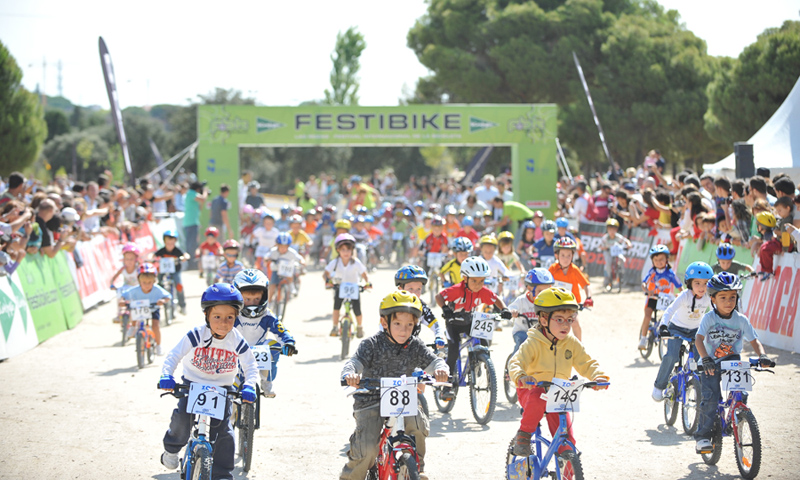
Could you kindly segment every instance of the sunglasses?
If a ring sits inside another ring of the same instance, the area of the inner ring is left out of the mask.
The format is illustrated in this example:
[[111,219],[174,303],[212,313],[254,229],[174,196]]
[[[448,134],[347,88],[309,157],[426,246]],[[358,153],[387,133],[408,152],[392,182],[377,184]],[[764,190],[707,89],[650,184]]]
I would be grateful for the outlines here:
[[229,257],[234,258],[238,256],[238,253],[225,253],[224,255],[225,257]]

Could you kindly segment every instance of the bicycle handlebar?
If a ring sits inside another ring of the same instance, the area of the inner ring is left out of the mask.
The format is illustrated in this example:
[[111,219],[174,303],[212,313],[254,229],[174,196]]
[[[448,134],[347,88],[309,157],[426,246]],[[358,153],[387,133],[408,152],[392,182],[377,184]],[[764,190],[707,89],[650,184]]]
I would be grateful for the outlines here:
[[[423,372],[418,374],[414,374],[411,376],[417,379],[417,385],[421,384],[445,386],[452,386],[448,383],[437,382],[434,376]],[[381,387],[381,378],[374,378],[362,377],[359,382],[359,388],[366,390],[379,390]],[[347,379],[341,379],[341,386],[348,386]]]
[[[169,391],[166,391],[159,396],[163,397],[169,395],[179,399],[187,396],[189,391],[190,385],[186,384],[176,383],[174,389]],[[231,387],[225,387],[227,391],[227,397],[233,401],[239,400],[241,397],[241,392],[236,390]],[[157,388],[158,390],[158,383]]]
[[[598,382],[590,381],[592,382],[587,382],[581,385],[582,388],[592,388],[600,386],[610,386],[610,382]],[[548,388],[554,385],[554,383],[549,381],[541,381],[539,382],[524,382],[529,385],[532,385],[544,388]]]

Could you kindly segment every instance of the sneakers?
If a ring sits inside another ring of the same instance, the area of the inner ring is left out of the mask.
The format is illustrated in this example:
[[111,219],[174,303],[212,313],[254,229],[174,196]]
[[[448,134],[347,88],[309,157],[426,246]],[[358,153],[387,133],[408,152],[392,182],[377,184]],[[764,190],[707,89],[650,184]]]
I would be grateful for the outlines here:
[[664,396],[664,391],[656,387],[654,387],[654,388],[651,395],[654,401],[659,402],[663,401],[665,397]]
[[179,313],[182,315],[186,315],[186,308],[185,306],[181,306],[179,310]]
[[713,445],[710,439],[699,439],[696,443],[696,453],[701,454],[707,454],[713,452]]
[[359,325],[357,327],[356,333],[356,337],[359,338],[363,338],[364,334],[363,326]]
[[178,453],[171,453],[164,451],[161,457],[161,462],[167,469],[174,470],[178,468],[180,463]]
[[501,331],[503,330],[501,325],[498,322],[495,327],[495,331]]
[[338,325],[336,326],[334,326],[331,331],[330,334],[331,337],[335,337],[339,336],[339,329]]
[[163,356],[163,351],[162,347],[159,343],[155,348],[155,354],[158,356]]
[[261,382],[261,386],[262,394],[267,398],[275,398],[276,394],[273,387],[273,382],[262,377]]
[[641,350],[646,350],[648,341],[646,336],[641,336],[640,339],[638,346],[638,349]]
[[418,479],[421,480],[429,480],[429,478],[426,474],[422,472],[418,472]]
[[455,398],[454,392],[452,391],[451,387],[443,387],[439,393],[439,397],[441,400],[446,402],[453,401]]
[[515,438],[515,442],[512,450],[512,454],[516,456],[527,457],[532,455],[531,446],[531,433],[518,430]]

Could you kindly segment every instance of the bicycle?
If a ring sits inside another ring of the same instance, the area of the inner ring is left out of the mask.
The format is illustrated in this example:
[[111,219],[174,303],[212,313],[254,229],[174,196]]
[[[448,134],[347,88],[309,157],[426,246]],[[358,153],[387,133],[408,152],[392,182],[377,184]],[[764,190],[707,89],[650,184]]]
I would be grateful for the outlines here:
[[212,417],[218,420],[223,420],[227,399],[236,404],[241,404],[241,395],[237,392],[225,391],[224,387],[219,387],[194,383],[190,385],[184,384],[176,384],[173,390],[161,394],[161,398],[167,395],[180,399],[187,396],[187,412],[194,414],[195,424],[181,460],[181,478],[187,480],[210,480],[213,462],[213,442],[209,437]]
[[[573,443],[568,440],[568,433],[567,412],[576,411],[579,399],[579,395],[582,389],[610,385],[606,382],[583,382],[574,378],[570,382],[554,378],[552,382],[545,381],[536,383],[535,386],[548,388],[548,400],[547,413],[559,413],[559,426],[550,442],[542,436],[541,427],[537,428],[531,439],[532,455],[528,457],[518,457],[513,454],[515,439],[511,441],[507,454],[506,469],[506,479],[511,480],[538,480],[545,477],[549,477],[555,480],[567,479],[574,480],[584,480],[584,475],[579,452]],[[559,453],[563,446],[569,448]]]
[[135,335],[135,326],[130,323],[130,314],[127,303],[124,301],[122,296],[125,290],[133,287],[122,287],[118,288],[111,284],[111,289],[115,290],[117,299],[118,309],[117,317],[121,326],[122,339],[120,346],[125,346],[128,340]]
[[610,248],[611,264],[611,274],[609,283],[606,287],[606,291],[610,293],[614,290],[614,285],[616,281],[616,289],[617,293],[621,293],[623,280],[622,278],[625,262],[626,264],[625,250],[625,246],[620,244],[615,244]]
[[[721,459],[723,437],[732,436],[734,440],[734,453],[738,469],[742,477],[746,479],[753,479],[759,474],[761,460],[761,434],[755,416],[746,404],[747,392],[752,390],[753,380],[750,371],[775,373],[761,366],[758,358],[750,358],[749,361],[723,361],[718,366],[722,371],[722,389],[728,391],[727,398],[721,399],[718,406],[718,414],[713,432],[712,443],[712,451],[700,454],[705,464],[714,465]],[[774,367],[776,362],[771,362],[770,367]]]
[[[678,363],[675,368],[675,372],[670,378],[664,397],[664,412],[666,424],[670,426],[675,423],[678,413],[678,405],[680,402],[682,414],[682,424],[685,434],[690,435],[694,434],[698,422],[697,409],[701,400],[700,378],[696,373],[697,365],[694,350],[694,340],[674,333],[673,336],[682,340],[681,348]],[[688,357],[686,363],[683,359],[688,349]],[[687,342],[690,347],[687,349]]]
[[172,295],[172,300],[165,304],[164,313],[164,322],[165,326],[171,325],[175,317],[175,290],[174,275],[176,271],[175,264],[175,258],[171,257],[159,257],[159,284],[161,284],[164,289]]
[[207,286],[213,285],[215,279],[218,267],[218,257],[213,254],[209,253],[201,256],[201,267],[203,271]]
[[349,354],[350,339],[354,336],[353,326],[355,323],[355,319],[351,309],[351,301],[359,298],[360,294],[364,292],[371,285],[360,285],[353,283],[347,283],[335,282],[326,287],[337,290],[337,294],[343,301],[342,306],[344,309],[344,313],[340,318],[340,330],[341,350],[340,359],[344,360]]
[[[490,356],[489,349],[480,343],[480,339],[491,340],[499,314],[477,313],[468,313],[472,326],[470,335],[463,334],[465,338],[459,347],[459,355],[456,366],[456,372],[452,377],[452,399],[448,400],[442,398],[443,389],[439,387],[434,389],[434,400],[440,412],[447,413],[453,409],[459,387],[470,387],[470,402],[473,415],[476,421],[482,425],[486,425],[492,418],[495,411],[497,400],[497,385],[495,368]],[[466,359],[462,359],[465,348],[467,352]]]
[[396,231],[392,233],[392,249],[395,253],[395,263],[397,268],[402,267],[405,261],[406,251],[406,247],[405,234],[402,232],[396,232]]
[[[152,317],[152,308],[158,308],[158,303],[151,305],[147,299],[142,300],[133,300],[124,302],[129,313],[130,321],[137,323],[135,335],[136,341],[136,355],[138,368],[144,368],[146,363],[152,365],[155,355],[155,336],[150,324]],[[125,325],[127,331],[127,321]]]
[[[444,386],[449,384],[437,382],[431,375],[415,371],[412,377],[388,378],[361,378],[358,389],[351,391],[347,395],[380,391],[381,398],[381,414],[385,419],[379,442],[378,453],[375,463],[367,473],[366,480],[419,480],[419,459],[416,449],[416,440],[405,432],[404,416],[416,416],[419,407],[411,401],[418,385]],[[347,386],[346,380],[341,380],[341,386]],[[383,409],[384,403],[388,404],[388,411]]]
[[288,301],[292,294],[292,289],[295,278],[295,267],[294,263],[278,262],[277,271],[280,281],[277,287],[272,303],[272,309],[277,319],[284,321],[286,308]]
[[662,293],[657,297],[651,296],[647,298],[657,298],[657,307],[653,311],[648,329],[647,342],[646,350],[639,350],[640,355],[647,360],[651,354],[656,343],[659,344],[657,348],[660,361],[666,352],[666,340],[661,338],[658,333],[659,312],[666,310],[675,299],[675,295]]
[[430,252],[426,255],[428,271],[427,274],[429,279],[427,287],[430,293],[430,305],[435,305],[436,303],[435,298],[440,289],[439,278],[439,272],[447,254]]

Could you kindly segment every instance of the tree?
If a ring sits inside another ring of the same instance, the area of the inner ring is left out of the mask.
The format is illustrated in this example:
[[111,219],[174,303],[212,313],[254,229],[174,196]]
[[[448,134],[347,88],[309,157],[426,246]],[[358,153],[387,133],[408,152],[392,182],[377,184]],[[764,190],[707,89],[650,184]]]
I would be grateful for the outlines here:
[[44,117],[47,127],[48,134],[45,142],[49,141],[56,136],[69,133],[70,129],[69,121],[65,113],[61,110],[47,110]]
[[44,118],[44,111],[36,95],[30,92],[21,85],[22,73],[16,61],[4,44],[0,41],[0,175],[6,175],[15,170],[21,170],[28,166],[38,157],[47,134],[47,125]]
[[43,155],[51,166],[52,171],[62,170],[70,174],[77,173],[77,179],[94,179],[105,170],[112,167],[112,158],[110,154],[108,144],[97,131],[79,131],[63,134],[55,137],[46,144],[43,151]]
[[357,74],[360,67],[359,58],[366,46],[363,35],[356,31],[355,27],[350,27],[346,32],[337,34],[335,49],[331,57],[333,68],[330,75],[331,90],[325,90],[325,104],[332,105],[358,105],[358,95],[359,81]]
[[705,116],[705,129],[710,136],[726,144],[729,152],[732,143],[738,141],[746,141],[766,122],[784,101],[800,76],[800,21],[787,21],[779,28],[771,28],[766,30],[734,60],[726,59],[722,67],[708,88],[709,106]]

